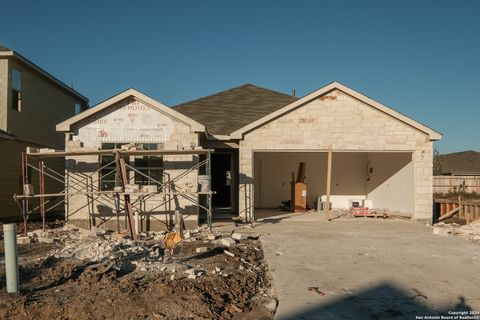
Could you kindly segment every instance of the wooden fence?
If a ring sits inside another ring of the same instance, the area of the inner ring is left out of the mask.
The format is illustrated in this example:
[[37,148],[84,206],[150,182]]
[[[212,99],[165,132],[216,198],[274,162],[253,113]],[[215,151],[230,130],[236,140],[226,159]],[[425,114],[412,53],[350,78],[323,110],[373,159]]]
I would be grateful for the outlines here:
[[457,200],[435,199],[436,212],[434,220],[443,220],[442,217],[447,218],[451,217],[455,217],[461,220],[465,220],[467,224],[468,223],[479,218],[480,218],[480,201],[462,201],[460,198]]
[[451,191],[459,191],[460,186],[461,190],[469,193],[473,192],[480,193],[480,176],[433,176],[433,193],[447,193]]

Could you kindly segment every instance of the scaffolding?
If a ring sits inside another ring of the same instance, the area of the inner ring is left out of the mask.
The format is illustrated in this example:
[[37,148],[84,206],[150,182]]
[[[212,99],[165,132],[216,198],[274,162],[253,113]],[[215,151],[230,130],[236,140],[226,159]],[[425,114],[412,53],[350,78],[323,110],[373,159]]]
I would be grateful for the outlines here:
[[[172,197],[180,197],[197,206],[197,216],[200,208],[206,211],[208,228],[212,228],[212,196],[215,192],[211,192],[210,183],[199,185],[198,176],[207,177],[207,181],[211,181],[211,155],[214,151],[210,149],[176,150],[151,150],[125,149],[62,151],[35,152],[28,148],[26,152],[21,154],[21,179],[23,186],[23,194],[13,196],[18,205],[23,218],[25,234],[27,230],[27,224],[30,214],[38,211],[42,219],[42,229],[45,230],[46,214],[62,204],[65,206],[65,217],[68,221],[69,198],[78,195],[86,196],[89,213],[89,224],[91,228],[90,208],[95,201],[115,207],[118,229],[120,229],[119,217],[123,211],[132,239],[136,240],[138,232],[133,210],[133,206],[141,206],[141,203],[157,195],[162,195],[165,202],[149,210],[152,211],[159,208],[168,201],[172,201]],[[183,155],[204,156],[204,160],[193,161],[191,166],[183,170],[173,177],[162,171],[162,181],[157,180],[148,173],[142,172],[125,161],[130,156],[181,156]],[[45,158],[63,158],[79,156],[93,156],[113,156],[114,160],[100,166],[95,171],[87,173],[69,171],[65,168],[64,174],[45,165]],[[157,187],[155,191],[134,190],[130,189],[128,170],[132,171],[152,182]],[[192,172],[197,172],[197,187],[193,190],[184,188],[177,183]],[[99,182],[103,178],[112,174],[116,177],[114,190],[101,190]],[[46,193],[46,177],[64,186],[62,191],[51,193]],[[31,174],[32,170],[38,173],[39,193],[34,195]],[[113,168],[104,174],[103,169]],[[29,205],[35,202],[39,203],[34,207]],[[136,200],[132,200],[132,195],[136,196]],[[56,201],[59,197],[63,197],[61,201]],[[205,201],[200,201],[202,196]]]

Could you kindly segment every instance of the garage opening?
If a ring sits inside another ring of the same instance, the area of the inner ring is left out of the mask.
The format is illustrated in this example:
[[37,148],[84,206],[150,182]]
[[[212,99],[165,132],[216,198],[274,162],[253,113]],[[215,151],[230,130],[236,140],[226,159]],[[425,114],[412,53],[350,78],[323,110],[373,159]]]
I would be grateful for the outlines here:
[[[331,203],[332,209],[349,209],[354,201],[373,209],[381,210],[386,209],[398,212],[414,214],[414,174],[412,156],[412,152],[333,152],[331,191]],[[254,152],[254,195],[255,215],[256,219],[281,213],[282,202],[290,200],[292,173],[296,174],[300,162],[306,163],[305,180],[307,187],[307,208],[316,209],[319,198],[325,201],[327,173],[327,152],[262,152]]]

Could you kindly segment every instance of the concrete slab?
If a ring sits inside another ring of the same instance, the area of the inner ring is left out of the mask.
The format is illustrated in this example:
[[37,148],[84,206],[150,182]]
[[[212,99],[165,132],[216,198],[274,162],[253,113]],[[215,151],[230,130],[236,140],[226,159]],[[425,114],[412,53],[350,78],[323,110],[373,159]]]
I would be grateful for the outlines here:
[[414,319],[418,316],[447,315],[461,311],[480,311],[480,276],[477,269],[480,264],[480,245],[457,237],[440,237],[433,234],[432,229],[416,222],[365,219],[327,222],[318,215],[313,214],[256,224],[256,231],[262,233],[261,239],[266,257],[272,273],[279,300],[276,319]]

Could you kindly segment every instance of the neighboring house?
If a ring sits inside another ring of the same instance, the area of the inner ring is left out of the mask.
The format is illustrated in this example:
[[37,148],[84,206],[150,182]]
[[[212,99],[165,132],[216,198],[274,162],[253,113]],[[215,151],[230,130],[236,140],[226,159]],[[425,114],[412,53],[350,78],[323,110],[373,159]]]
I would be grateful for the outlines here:
[[480,152],[469,150],[468,151],[458,152],[441,155],[438,156],[438,160],[439,173],[434,176],[434,193],[444,193],[461,191],[462,192],[473,192],[480,193]]
[[[55,131],[56,124],[88,108],[88,99],[13,50],[0,46],[0,194],[0,217],[19,216],[19,208],[12,198],[14,193],[21,193],[22,188],[21,177],[21,153],[28,147],[63,149],[65,144],[63,136]],[[29,172],[32,182],[36,181],[36,172]]]
[[[381,210],[385,209],[412,214],[415,220],[432,220],[432,142],[441,139],[441,134],[424,125],[337,82],[332,83],[301,98],[294,97],[248,84],[170,108],[133,89],[120,93],[85,112],[57,125],[57,130],[67,134],[67,151],[111,149],[127,143],[144,149],[182,150],[200,146],[205,149],[215,149],[212,156],[211,185],[215,193],[212,206],[223,211],[230,211],[247,220],[255,219],[255,208],[278,208],[282,201],[290,199],[291,173],[296,172],[300,161],[306,163],[307,200],[311,208],[318,197],[326,195],[327,152],[331,146],[333,153],[333,163],[331,189],[333,208],[348,209],[351,200],[367,200],[369,207]],[[196,224],[198,212],[176,196],[166,197],[160,196],[153,201],[136,201],[135,209],[141,217],[149,219],[149,228],[156,228],[155,224],[168,224],[173,209],[186,211],[186,225]],[[75,201],[70,201],[69,219],[84,225],[92,217],[95,225],[108,224],[116,209],[110,204],[106,205],[79,195]],[[143,170],[155,170],[167,180],[175,176],[175,170],[183,169],[201,161],[202,157],[188,156],[155,158],[156,165],[148,165],[148,158],[130,156],[130,165],[141,165]],[[71,155],[67,169],[72,174],[94,172],[110,159],[99,160],[98,156],[79,156]],[[185,187],[197,184],[197,172],[192,172],[178,183]],[[114,182],[101,178],[100,172],[93,183],[111,190]],[[137,183],[137,174],[130,173],[129,177]]]
[[480,152],[469,150],[468,151],[458,152],[441,155],[439,155],[439,161],[440,171],[439,175],[462,176],[480,176]]

